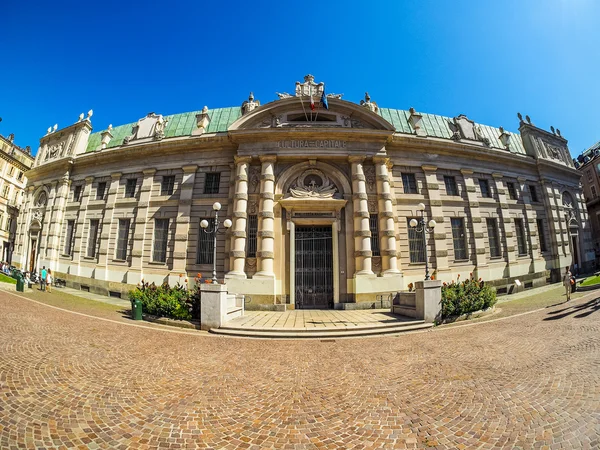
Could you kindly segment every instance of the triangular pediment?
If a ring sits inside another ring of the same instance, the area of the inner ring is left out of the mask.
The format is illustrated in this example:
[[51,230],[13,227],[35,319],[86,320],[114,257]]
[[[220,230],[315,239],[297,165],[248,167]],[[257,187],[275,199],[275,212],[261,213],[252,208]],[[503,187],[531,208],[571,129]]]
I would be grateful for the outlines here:
[[310,99],[296,97],[291,97],[275,101],[259,107],[241,117],[229,127],[229,131],[256,129],[285,129],[304,128],[327,129],[364,129],[388,131],[395,131],[394,126],[376,113],[360,105],[340,99],[328,99],[328,110],[318,103],[315,107],[315,111],[311,110]]

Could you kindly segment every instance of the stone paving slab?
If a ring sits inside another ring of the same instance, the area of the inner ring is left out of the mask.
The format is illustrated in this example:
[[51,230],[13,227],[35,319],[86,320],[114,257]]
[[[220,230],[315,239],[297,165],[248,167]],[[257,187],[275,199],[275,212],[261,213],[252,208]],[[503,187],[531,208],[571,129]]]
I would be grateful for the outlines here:
[[167,448],[260,449],[264,448],[319,449],[432,448],[439,449],[527,449],[548,448],[591,449],[600,448],[600,303],[593,294],[493,322],[443,327],[424,333],[361,340],[313,341],[274,341],[229,339],[170,329],[141,327],[52,308],[0,291],[0,448],[63,448],[150,449]]

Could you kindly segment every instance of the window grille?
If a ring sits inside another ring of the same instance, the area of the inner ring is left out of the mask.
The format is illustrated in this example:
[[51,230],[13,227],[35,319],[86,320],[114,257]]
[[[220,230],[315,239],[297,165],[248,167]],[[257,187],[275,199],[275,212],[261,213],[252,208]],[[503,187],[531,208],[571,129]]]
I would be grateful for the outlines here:
[[168,236],[169,219],[155,219],[154,241],[153,256],[153,261],[160,262],[166,262],[166,256]]
[[107,182],[99,182],[97,186],[96,197],[97,200],[103,200],[104,198]]
[[540,201],[538,199],[537,190],[535,186],[534,185],[530,185],[529,188],[532,202],[536,202]]
[[509,194],[509,198],[513,200],[517,200],[518,198],[517,192],[515,186],[516,185],[512,182],[507,182],[507,189]]
[[135,196],[136,191],[137,179],[135,178],[131,178],[133,179],[127,179],[125,193],[125,197],[128,198],[134,198]]
[[371,234],[370,242],[371,240],[371,246],[372,256],[380,256],[379,233],[378,214],[371,214],[369,221],[369,226]]
[[74,231],[75,225],[74,227],[75,221],[73,220],[68,220],[67,223],[67,228],[65,237],[65,241],[64,254],[67,255],[72,256]]
[[[409,217],[407,220],[408,237],[409,247],[409,257],[411,263],[425,263],[425,247],[426,243],[422,231],[420,232],[414,228],[410,226],[410,220],[413,219]],[[420,221],[420,218],[415,217],[416,221]]]
[[544,226],[543,219],[538,219],[536,220],[537,224],[537,228],[539,239],[540,247],[540,251],[542,252],[546,252],[547,250],[547,245],[546,238],[544,230]]
[[411,173],[402,173],[402,178],[404,193],[418,193],[415,175]]
[[486,198],[490,198],[491,194],[488,180],[483,179],[479,179],[479,183],[481,194],[482,197]]
[[486,221],[490,252],[490,257],[497,257],[501,256],[500,253],[500,249],[498,232],[497,219],[493,218],[487,218]]
[[258,220],[258,215],[248,215],[248,231],[247,252],[247,256],[251,258],[255,258],[257,250],[257,242]]
[[174,188],[175,176],[163,176],[162,178],[161,189],[161,195],[172,195],[174,191]]
[[453,176],[444,176],[444,181],[446,188],[446,192],[448,196],[457,196],[459,195],[455,177]]
[[454,254],[455,260],[464,260],[468,259],[467,254],[466,235],[464,225],[464,218],[451,218],[451,224],[453,239]]
[[215,194],[219,193],[220,173],[216,172],[217,173],[207,173],[206,175],[204,189],[204,194]]
[[521,256],[527,255],[527,250],[525,234],[523,219],[515,219],[515,225],[516,233],[518,248],[518,255]]
[[[196,260],[196,264],[213,264],[214,258],[213,251],[214,253],[214,237],[212,233],[208,233],[204,231],[201,227],[199,227],[198,244],[197,256]],[[208,224],[207,230],[214,230],[214,218],[207,218]]]
[[129,237],[130,219],[119,219],[119,224],[117,242],[116,255],[116,259],[123,260],[127,260],[127,250]]
[[97,241],[99,226],[99,219],[91,219],[90,222],[89,235],[88,239],[87,256],[92,258],[96,256],[96,249]]

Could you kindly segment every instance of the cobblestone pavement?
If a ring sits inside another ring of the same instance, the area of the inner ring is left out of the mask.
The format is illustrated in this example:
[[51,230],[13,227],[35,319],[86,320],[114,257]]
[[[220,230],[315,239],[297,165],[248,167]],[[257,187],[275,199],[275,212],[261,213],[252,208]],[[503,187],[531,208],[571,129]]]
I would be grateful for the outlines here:
[[67,312],[0,291],[0,448],[216,448],[352,449],[393,448],[485,449],[498,448],[562,448],[577,449],[600,448],[600,305],[587,296],[529,314],[468,326],[442,327],[428,332],[367,339],[313,341],[240,340],[165,328],[138,327]]

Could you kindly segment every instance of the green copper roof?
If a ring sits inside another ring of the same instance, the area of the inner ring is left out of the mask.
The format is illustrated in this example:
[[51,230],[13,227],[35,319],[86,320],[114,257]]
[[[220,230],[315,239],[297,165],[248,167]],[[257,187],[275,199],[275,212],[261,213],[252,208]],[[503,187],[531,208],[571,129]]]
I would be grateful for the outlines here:
[[[165,129],[165,138],[184,136],[189,136],[196,127],[196,115],[202,111],[194,111],[166,116],[168,122]],[[241,107],[220,108],[209,109],[208,113],[211,120],[206,133],[226,132],[232,123],[236,121],[241,115]],[[423,118],[423,125],[428,136],[447,139],[451,138],[453,133],[449,125],[450,118],[433,114],[421,113]],[[410,115],[409,111],[386,108],[380,108],[379,112],[381,116],[393,125],[398,133],[414,134],[408,120]],[[106,147],[110,148],[120,146],[126,136],[130,135],[136,122],[116,127],[112,130],[113,137]],[[479,125],[483,135],[489,139],[491,147],[504,149],[504,147],[499,140],[500,130],[486,125]],[[514,153],[526,154],[519,134],[510,133],[510,151]],[[87,151],[95,151],[101,144],[101,132],[91,134],[88,144]]]

